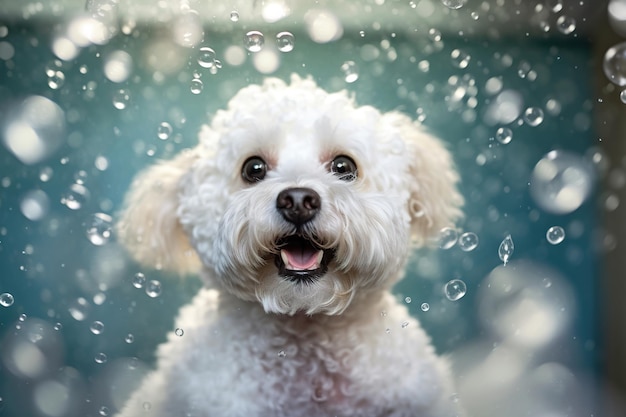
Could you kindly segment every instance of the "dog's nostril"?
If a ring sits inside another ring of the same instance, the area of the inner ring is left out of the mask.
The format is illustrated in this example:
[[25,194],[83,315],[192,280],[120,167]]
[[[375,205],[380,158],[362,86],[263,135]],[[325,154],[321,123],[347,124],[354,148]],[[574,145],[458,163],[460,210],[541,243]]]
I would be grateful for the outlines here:
[[277,197],[276,204],[277,209],[286,220],[298,226],[312,220],[321,207],[321,198],[317,192],[309,188],[289,188],[280,192]]

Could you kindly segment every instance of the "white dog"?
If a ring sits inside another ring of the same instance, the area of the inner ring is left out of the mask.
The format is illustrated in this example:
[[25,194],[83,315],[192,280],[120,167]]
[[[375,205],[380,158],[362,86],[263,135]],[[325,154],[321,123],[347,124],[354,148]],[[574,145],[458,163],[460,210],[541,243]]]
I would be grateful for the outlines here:
[[156,370],[149,374],[121,411],[121,416],[195,417],[456,416],[458,407],[445,361],[437,356],[425,333],[389,289],[402,277],[412,244],[421,245],[459,217],[462,198],[456,190],[457,177],[450,156],[439,141],[424,132],[406,116],[395,112],[383,114],[371,106],[357,107],[345,92],[328,94],[312,82],[293,75],[290,86],[276,79],[242,89],[201,133],[199,145],[145,171],[133,182],[118,229],[120,239],[140,264],[183,273],[199,273],[207,284],[189,305],[182,308],[175,325],[185,331],[182,337],[172,334],[158,349]]

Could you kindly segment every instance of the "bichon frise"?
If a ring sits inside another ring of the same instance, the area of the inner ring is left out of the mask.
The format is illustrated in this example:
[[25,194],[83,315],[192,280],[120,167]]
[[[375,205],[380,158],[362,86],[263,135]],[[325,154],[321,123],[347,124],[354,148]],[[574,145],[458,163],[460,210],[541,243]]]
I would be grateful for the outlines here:
[[426,334],[389,289],[402,277],[412,246],[424,244],[459,217],[462,198],[455,187],[458,179],[448,152],[437,139],[425,133],[406,116],[396,112],[382,113],[370,106],[358,107],[345,92],[327,94],[310,80],[293,76],[290,85],[274,78],[242,89],[200,134],[200,144],[170,160],[148,168],[132,184],[118,228],[119,237],[138,263],[181,273],[199,273],[207,285],[188,306],[182,308],[175,325],[185,331],[182,338],[173,334],[158,348],[156,370],[149,374],[121,411],[121,417],[273,417],[364,416],[450,417],[457,415],[458,406],[445,361],[437,356]]

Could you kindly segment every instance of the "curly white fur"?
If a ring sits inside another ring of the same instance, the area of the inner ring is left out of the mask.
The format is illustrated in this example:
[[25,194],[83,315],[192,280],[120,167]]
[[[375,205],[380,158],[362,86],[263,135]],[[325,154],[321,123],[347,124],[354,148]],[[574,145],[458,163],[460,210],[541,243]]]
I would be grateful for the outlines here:
[[[290,86],[276,79],[242,89],[201,133],[199,145],[173,159],[149,168],[132,185],[118,229],[120,240],[140,263],[181,273],[200,273],[207,285],[191,304],[182,309],[176,325],[185,330],[184,337],[169,336],[169,341],[159,347],[157,367],[123,409],[120,416],[246,416],[291,417],[336,416],[454,416],[458,412],[445,362],[438,358],[417,321],[392,296],[389,288],[401,278],[413,242],[420,246],[459,216],[462,198],[456,190],[457,177],[449,154],[437,139],[425,133],[405,115],[393,112],[383,114],[371,106],[358,107],[345,92],[328,94],[312,82],[293,75]],[[278,192],[293,187],[307,187],[320,195],[321,207],[315,217],[297,230],[320,248],[334,251],[325,275],[306,283],[281,277],[274,262],[280,239],[297,231],[276,209]],[[357,180],[347,182],[329,172],[329,164],[336,155],[349,155],[358,166]],[[242,163],[252,155],[267,161],[268,170],[265,179],[250,185],[241,178]]]

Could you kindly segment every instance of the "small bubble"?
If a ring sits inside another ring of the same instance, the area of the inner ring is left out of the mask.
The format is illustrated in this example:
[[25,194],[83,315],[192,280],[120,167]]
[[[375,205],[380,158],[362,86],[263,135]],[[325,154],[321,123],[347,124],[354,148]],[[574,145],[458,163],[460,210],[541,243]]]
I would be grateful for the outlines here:
[[354,61],[345,61],[341,66],[341,70],[344,74],[344,78],[347,83],[352,83],[358,80],[359,76],[359,71],[357,66]]
[[104,324],[100,321],[95,321],[91,324],[90,329],[90,330],[93,334],[98,335],[102,334],[102,333],[104,330]]
[[42,167],[39,173],[39,177],[40,181],[44,182],[48,182],[52,177],[54,173],[53,169],[50,167]]
[[14,298],[12,294],[8,293],[3,293],[1,294],[0,295],[0,305],[4,307],[10,307],[14,302]]
[[18,317],[18,321],[23,322],[25,322],[28,317],[27,316],[25,313],[23,313]]
[[458,279],[453,279],[446,283],[444,287],[444,293],[447,299],[451,301],[456,301],[462,298],[466,294],[467,290],[466,284],[462,280]]
[[408,304],[410,304],[412,301],[411,297],[407,297],[409,296],[405,297],[405,302]]
[[469,232],[464,232],[459,238],[458,244],[461,249],[466,252],[469,252],[475,249],[478,245],[479,241],[478,237],[475,233]]
[[53,328],[55,331],[59,331],[62,330],[63,326],[60,322],[58,322],[54,324]]
[[103,364],[107,362],[108,359],[106,354],[102,352],[98,352],[94,358],[95,362],[99,364]]
[[162,140],[168,140],[171,135],[173,131],[173,129],[171,125],[167,122],[163,122],[159,124],[157,131],[157,137]]
[[505,239],[501,242],[499,247],[498,252],[499,257],[505,266],[507,264],[510,258],[514,251],[514,243],[512,239],[511,235],[507,235]]
[[407,321],[403,321],[401,324],[402,329],[403,328],[406,328],[409,324],[409,322]]
[[458,234],[456,229],[450,227],[446,227],[440,230],[438,247],[445,250],[452,248],[457,242],[458,238]]
[[68,309],[69,313],[75,320],[79,321],[83,321],[87,318],[90,308],[90,304],[85,298],[79,297],[71,303]]
[[250,31],[245,34],[244,39],[244,45],[247,50],[254,53],[261,51],[264,45],[265,39],[264,41],[264,36],[261,32],[257,31]]
[[552,12],[556,13],[560,12],[563,8],[563,0],[547,0],[546,5],[546,6],[552,10]]
[[149,402],[144,402],[142,405],[142,406],[145,411],[149,411],[152,407],[151,403]]
[[626,86],[626,42],[623,42],[608,49],[603,58],[603,70],[607,78],[613,83],[622,87]]
[[65,74],[61,71],[52,71],[52,72],[48,74],[48,85],[51,89],[55,90],[58,89],[64,85],[65,79]]
[[174,334],[175,332],[175,335],[180,337],[184,335],[184,330],[181,328],[176,328]]
[[442,33],[438,30],[434,28],[430,28],[432,29],[429,29],[428,34],[429,39],[436,43],[438,43],[442,41]]
[[471,60],[471,56],[467,53],[459,49],[454,49],[451,53],[452,62],[454,66],[458,68],[463,69],[467,68]]
[[277,354],[278,357],[282,358],[286,357],[286,354],[284,350],[280,350]]
[[621,102],[625,104],[626,104],[626,89],[625,89],[621,91],[619,97]]
[[501,127],[497,129],[496,134],[496,140],[502,144],[506,144],[510,143],[513,137],[513,134],[511,129],[506,127]]
[[426,312],[429,311],[430,307],[431,306],[427,303],[422,303],[420,307],[422,311]]
[[111,216],[103,213],[96,213],[91,216],[86,232],[86,236],[93,245],[102,246],[108,242],[112,234],[112,224],[113,220]]
[[562,33],[566,35],[570,34],[575,31],[576,27],[576,22],[574,18],[568,16],[562,15],[557,19],[556,23],[558,30]]
[[199,79],[194,77],[191,81],[190,86],[190,90],[193,94],[197,94],[196,95],[201,93],[203,89],[203,82]]
[[389,334],[391,333],[391,329],[390,328],[386,328],[385,331],[388,335]]
[[467,2],[467,0],[441,0],[442,4],[451,9],[459,9],[464,6]]
[[61,203],[67,207],[72,210],[79,210],[86,203],[90,196],[89,190],[83,185],[74,183],[69,188],[61,197]]
[[130,92],[125,89],[118,89],[113,95],[112,101],[115,108],[119,110],[123,110],[126,109],[130,102],[131,98]]
[[556,245],[562,242],[565,238],[565,232],[563,228],[559,226],[552,226],[547,230],[546,234],[546,238],[549,243],[553,245]]
[[144,274],[140,272],[138,272],[133,276],[132,283],[134,287],[139,289],[143,287],[144,286],[146,282],[146,278]]
[[105,417],[109,415],[110,411],[107,406],[101,406],[99,410],[99,415]]
[[524,121],[530,126],[535,127],[542,123],[544,119],[544,113],[542,109],[538,107],[530,107],[525,110],[524,115]]
[[199,50],[197,61],[200,66],[204,68],[211,68],[215,65],[216,53],[212,48],[208,47],[201,47]]
[[230,15],[229,17],[232,22],[238,22],[240,18],[239,13],[236,11],[231,11]]
[[134,335],[131,333],[129,333],[125,336],[124,341],[128,344],[132,344],[134,341]]
[[291,52],[294,48],[295,42],[295,38],[293,34],[289,32],[281,32],[276,35],[276,42],[278,50],[282,52]]
[[470,14],[471,18],[476,21],[479,20],[480,16],[477,12],[473,11]]
[[160,296],[162,290],[161,285],[161,283],[157,280],[151,280],[146,284],[145,289],[145,291],[148,296],[152,298],[156,298]]

